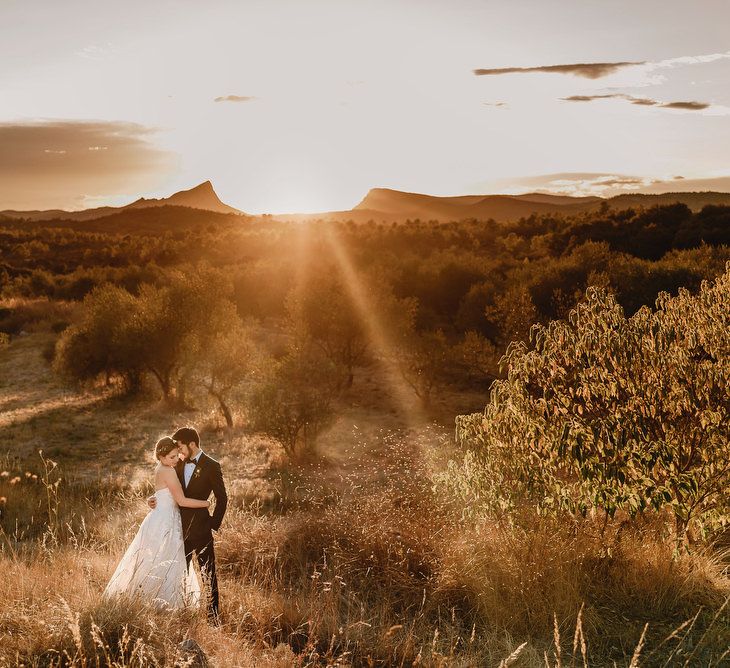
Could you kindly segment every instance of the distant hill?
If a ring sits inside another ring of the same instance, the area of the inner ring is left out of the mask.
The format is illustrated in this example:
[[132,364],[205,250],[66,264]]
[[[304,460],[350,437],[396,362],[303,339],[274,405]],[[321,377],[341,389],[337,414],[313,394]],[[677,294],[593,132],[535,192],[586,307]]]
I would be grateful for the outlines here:
[[510,221],[536,214],[560,214],[569,215],[586,211],[593,211],[605,204],[614,209],[623,209],[631,207],[645,207],[682,202],[695,212],[708,204],[730,206],[730,193],[706,192],[684,192],[660,194],[624,194],[609,198],[603,198],[595,196],[577,197],[544,193],[530,193],[518,195],[469,195],[445,197],[380,188],[374,188],[351,210],[304,214],[274,214],[274,219],[286,221],[323,220],[352,220],[356,222],[365,222],[369,220],[392,222],[412,219],[450,221],[472,218],[482,220]]
[[711,192],[699,193],[635,194],[624,194],[610,198],[561,196],[542,193],[533,193],[521,195],[501,195],[441,197],[376,188],[371,190],[355,209],[374,210],[395,216],[426,219],[455,220],[467,218],[506,220],[512,220],[533,214],[566,213],[566,214],[596,210],[605,203],[612,208],[621,209],[636,206],[648,207],[660,204],[683,203],[696,211],[708,204],[730,205],[730,193],[719,193]]
[[[87,232],[99,232],[117,234],[162,234],[167,232],[188,230],[213,225],[218,228],[225,227],[237,228],[256,218],[238,214],[222,213],[180,206],[160,205],[148,207],[113,209],[113,214],[86,220],[76,220],[62,217],[38,220],[32,222],[42,222],[43,227],[70,229]],[[27,224],[27,220],[0,216],[0,223],[9,227],[24,228]]]
[[617,209],[639,206],[647,207],[659,205],[673,204],[679,202],[686,204],[692,211],[700,211],[704,206],[711,205],[730,206],[730,193],[706,191],[707,192],[683,192],[656,194],[647,194],[639,193],[618,195],[607,200],[611,207]]
[[528,194],[512,195],[513,199],[518,199],[526,201],[551,204],[573,204],[593,202],[600,202],[603,198],[596,196],[589,196],[579,197],[563,195],[558,195],[547,193],[526,193]]
[[63,210],[27,211],[20,211],[10,210],[0,211],[0,216],[7,218],[41,221],[57,219],[71,221],[88,221],[120,213],[130,209],[141,209],[168,206],[188,207],[189,208],[226,214],[244,214],[241,211],[223,203],[217,195],[210,181],[206,181],[190,189],[178,192],[166,198],[156,199],[148,199],[142,198],[122,207],[101,207],[71,212]]
[[169,197],[160,199],[149,199],[141,198],[124,208],[144,208],[164,206],[181,206],[220,213],[242,214],[241,211],[223,203],[217,195],[210,181],[206,181],[191,189],[178,192]]

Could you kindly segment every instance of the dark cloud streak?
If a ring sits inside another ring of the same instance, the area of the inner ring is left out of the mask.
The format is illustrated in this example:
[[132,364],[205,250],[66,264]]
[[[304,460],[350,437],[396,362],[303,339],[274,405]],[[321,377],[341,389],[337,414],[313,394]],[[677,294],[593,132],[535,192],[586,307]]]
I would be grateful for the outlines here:
[[709,103],[705,103],[694,101],[676,101],[674,102],[666,103],[661,105],[662,107],[667,108],[677,109],[694,110],[700,110],[708,108],[710,105]]
[[705,109],[711,106],[709,103],[698,102],[694,101],[682,101],[668,102],[664,103],[650,98],[639,98],[626,94],[617,94],[575,95],[559,99],[566,101],[577,102],[589,102],[602,99],[622,99],[630,102],[631,104],[643,106],[656,106],[661,108],[680,109],[696,111]]
[[614,73],[620,69],[633,66],[644,65],[646,61],[631,62],[626,60],[621,62],[593,63],[581,63],[543,66],[527,67],[517,67],[482,69],[476,69],[472,72],[478,76],[502,75],[516,73],[533,73],[538,72],[549,73],[570,74],[590,79],[598,79]]

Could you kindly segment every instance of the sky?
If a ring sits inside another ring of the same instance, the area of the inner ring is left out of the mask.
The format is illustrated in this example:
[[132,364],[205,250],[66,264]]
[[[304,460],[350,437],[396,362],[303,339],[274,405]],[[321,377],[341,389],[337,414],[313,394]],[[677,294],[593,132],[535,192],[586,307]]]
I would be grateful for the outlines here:
[[107,0],[0,0],[0,209],[82,208],[127,204],[140,196],[161,197],[210,179],[222,201],[249,213],[317,212],[352,208],[374,187],[442,195],[538,192],[608,196],[620,193],[730,189],[730,1],[616,0],[385,0],[207,0]]

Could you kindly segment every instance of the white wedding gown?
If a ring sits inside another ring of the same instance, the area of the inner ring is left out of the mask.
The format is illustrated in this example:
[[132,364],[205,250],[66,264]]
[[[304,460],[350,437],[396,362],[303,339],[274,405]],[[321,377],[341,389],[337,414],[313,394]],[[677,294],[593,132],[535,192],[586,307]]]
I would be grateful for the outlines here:
[[104,599],[118,595],[136,597],[162,608],[175,609],[187,606],[196,607],[200,601],[201,588],[191,563],[190,568],[186,566],[180,511],[169,489],[165,488],[154,492],[158,504],[145,517],[131,543],[123,556],[103,593]]

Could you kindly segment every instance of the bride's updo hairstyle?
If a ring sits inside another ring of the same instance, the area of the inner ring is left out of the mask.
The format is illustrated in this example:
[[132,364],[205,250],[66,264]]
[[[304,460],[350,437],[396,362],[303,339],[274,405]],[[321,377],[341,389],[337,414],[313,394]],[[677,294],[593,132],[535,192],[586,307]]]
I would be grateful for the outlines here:
[[171,438],[166,436],[162,438],[156,443],[155,448],[155,458],[159,461],[161,457],[167,456],[170,452],[178,447],[177,443]]

